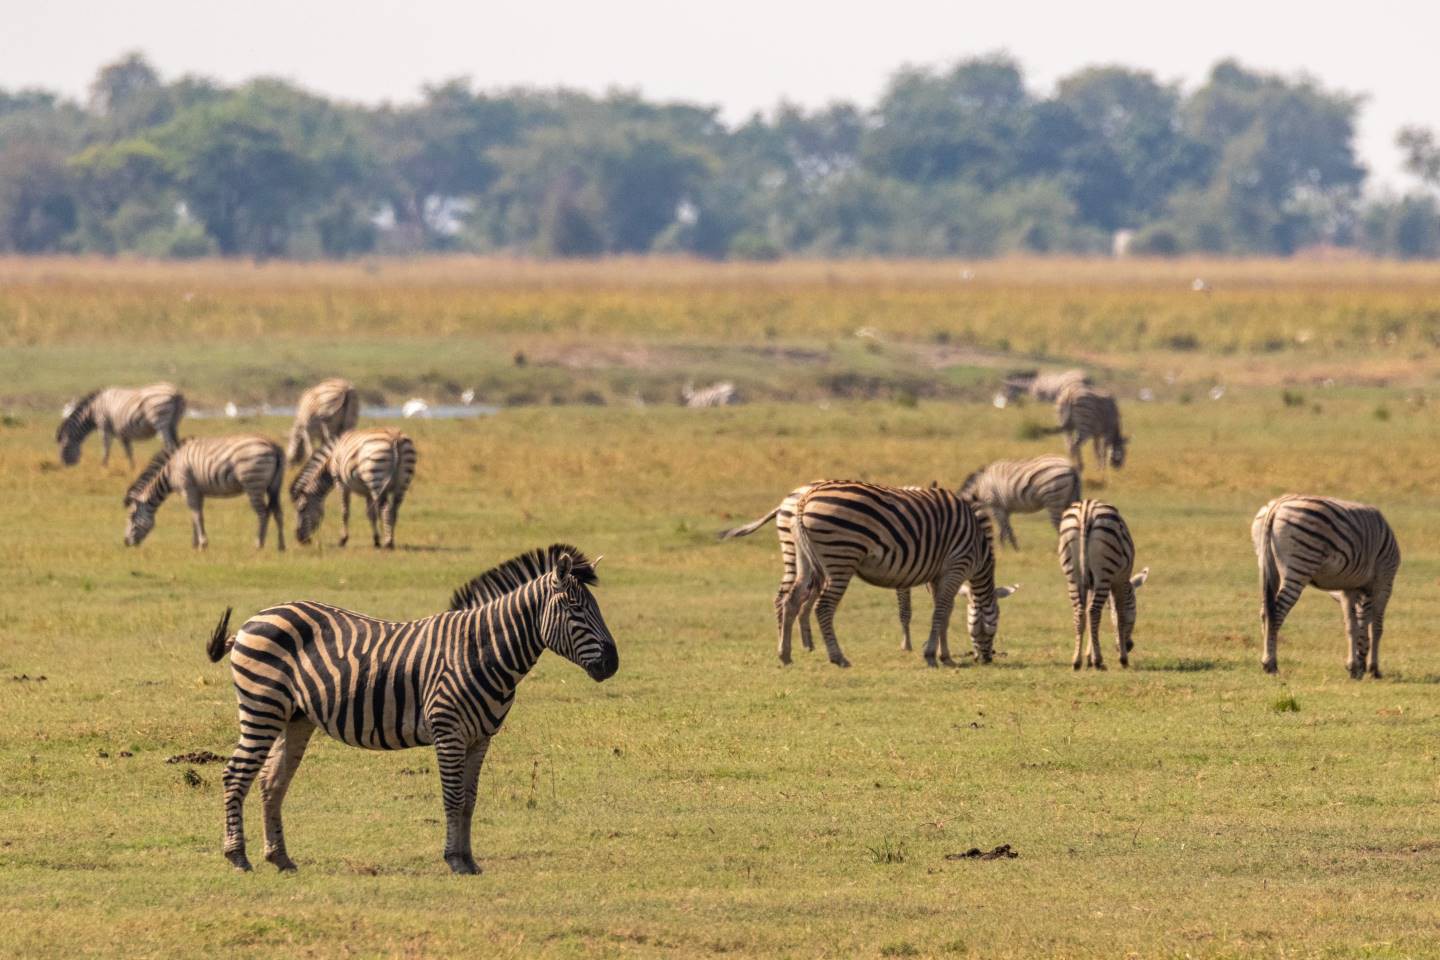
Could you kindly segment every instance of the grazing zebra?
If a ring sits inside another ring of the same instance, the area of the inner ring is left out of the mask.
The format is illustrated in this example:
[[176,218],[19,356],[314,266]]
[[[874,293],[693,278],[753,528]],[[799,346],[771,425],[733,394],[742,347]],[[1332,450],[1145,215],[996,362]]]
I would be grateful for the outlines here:
[[[781,583],[775,601],[778,622],[784,624],[783,614],[784,602],[795,580],[796,566],[795,544],[791,532],[791,524],[797,499],[813,487],[814,483],[804,485],[791,492],[779,505],[764,516],[748,524],[721,532],[716,537],[721,540],[743,537],[755,532],[774,519],[782,557],[783,570]],[[896,589],[898,613],[902,633],[901,650],[912,651],[910,627],[912,611],[912,601],[909,587]],[[814,649],[810,615],[819,597],[818,591],[808,591],[797,617],[803,649],[809,651]]]
[[404,434],[391,428],[347,432],[338,439],[320,446],[310,457],[291,485],[290,494],[298,515],[297,539],[303,544],[308,543],[323,519],[325,498],[336,484],[340,486],[342,498],[342,534],[338,546],[345,546],[349,537],[350,500],[352,492],[364,496],[374,544],[393,550],[395,520],[414,474],[417,456],[414,443]]
[[997,600],[1014,591],[994,586],[994,559],[986,522],[969,503],[951,491],[938,488],[898,488],[853,481],[821,481],[796,496],[790,526],[795,556],[794,580],[777,597],[780,661],[790,663],[791,629],[796,615],[813,601],[830,660],[840,667],[850,666],[837,641],[833,623],[836,609],[854,575],[876,586],[908,589],[926,583],[934,594],[935,612],[924,654],[927,663],[950,662],[947,632],[954,599],[968,581],[968,625],[976,657],[983,663],[991,660],[998,621]]
[[1022,394],[1027,394],[1031,399],[1048,402],[1056,399],[1062,390],[1071,385],[1082,385],[1089,386],[1093,384],[1091,377],[1084,371],[1079,369],[1047,372],[1027,371],[1009,376],[1003,381],[1006,395],[1010,399],[1014,399]]
[[688,408],[701,408],[720,407],[740,403],[740,398],[734,382],[725,381],[695,390],[692,383],[687,383],[682,390],[682,399]]
[[278,549],[284,551],[283,520],[281,506],[284,458],[280,445],[258,434],[213,438],[189,438],[176,449],[158,452],[130,487],[123,501],[130,511],[125,541],[127,546],[139,546],[154,527],[156,510],[175,489],[183,493],[192,515],[194,547],[203,549],[208,545],[203,516],[204,497],[231,497],[246,494],[259,519],[256,549],[264,546],[269,517],[274,516]]
[[265,858],[284,872],[296,869],[286,850],[280,811],[287,789],[316,727],[350,746],[387,751],[434,744],[447,823],[443,858],[454,873],[480,873],[470,847],[479,772],[490,742],[512,706],[518,685],[546,648],[555,651],[601,682],[617,673],[618,651],[589,587],[596,582],[594,565],[571,546],[551,547],[543,567],[524,554],[481,576],[517,587],[482,605],[407,622],[382,621],[317,602],[303,601],[270,607],[251,618],[227,641],[230,610],[225,611],[208,644],[207,655],[215,663],[228,652],[238,701],[240,737],[223,775],[225,820],[224,856],[239,870],[249,870],[243,827],[243,802],[256,775],[260,774],[265,833]]
[[1067,459],[1057,456],[1045,456],[1024,460],[996,461],[967,477],[960,489],[961,496],[974,498],[991,515],[998,543],[1007,542],[1018,550],[1018,545],[1010,521],[1010,513],[1028,513],[1046,510],[1053,526],[1058,530],[1063,513],[1068,506],[1082,497],[1080,474]]
[[1103,474],[1107,466],[1123,467],[1129,438],[1123,435],[1118,407],[1112,394],[1080,384],[1072,384],[1061,391],[1056,400],[1056,412],[1059,425],[1053,432],[1066,434],[1067,455],[1077,468],[1083,468],[1082,446],[1087,439],[1093,441],[1094,450]]
[[178,425],[186,410],[185,397],[172,385],[164,382],[134,389],[112,387],[87,394],[71,405],[56,432],[60,458],[66,466],[79,462],[82,442],[97,427],[101,432],[103,446],[102,465],[108,464],[112,441],[118,437],[132,468],[134,464],[132,442],[161,435],[165,449],[172,450],[179,446]]
[[1252,540],[1259,562],[1265,648],[1261,665],[1267,673],[1277,672],[1277,640],[1283,622],[1307,584],[1319,587],[1340,602],[1348,640],[1347,667],[1352,678],[1361,679],[1368,668],[1371,677],[1380,678],[1379,651],[1385,612],[1400,563],[1400,550],[1389,524],[1374,506],[1324,497],[1285,495],[1268,502],[1252,522]]
[[1135,592],[1148,580],[1149,567],[1132,577],[1135,549],[1127,526],[1116,507],[1098,500],[1084,500],[1070,505],[1062,515],[1058,549],[1060,564],[1066,578],[1075,623],[1076,645],[1071,665],[1077,670],[1081,668],[1088,625],[1089,644],[1084,666],[1104,670],[1099,629],[1101,614],[1108,600],[1111,605],[1111,617],[1117,632],[1117,645],[1121,667],[1128,667],[1129,654],[1133,647],[1133,632],[1136,616]]
[[295,421],[290,434],[287,455],[290,463],[297,464],[311,457],[316,439],[328,443],[354,428],[359,418],[359,398],[353,386],[347,379],[331,378],[322,381],[304,392],[298,402]]

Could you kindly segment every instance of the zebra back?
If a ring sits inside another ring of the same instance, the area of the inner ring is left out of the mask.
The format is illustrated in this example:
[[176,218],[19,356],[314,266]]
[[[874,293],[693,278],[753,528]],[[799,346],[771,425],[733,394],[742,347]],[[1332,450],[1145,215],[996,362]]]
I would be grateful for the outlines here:
[[450,611],[459,611],[478,607],[491,602],[555,570],[562,555],[568,555],[572,562],[571,573],[581,583],[588,586],[599,582],[595,568],[597,561],[590,561],[577,547],[564,543],[556,543],[549,546],[528,551],[485,571],[458,587],[451,596]]

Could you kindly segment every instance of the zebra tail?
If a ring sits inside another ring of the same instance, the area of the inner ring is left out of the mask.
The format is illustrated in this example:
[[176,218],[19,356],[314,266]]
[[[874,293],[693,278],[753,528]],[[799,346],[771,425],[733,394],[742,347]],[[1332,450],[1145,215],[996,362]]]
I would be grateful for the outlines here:
[[808,596],[812,590],[823,587],[825,573],[810,539],[804,523],[804,510],[806,497],[800,497],[796,504],[791,526],[791,533],[796,553],[796,571],[793,589],[802,590],[802,596]]
[[1086,562],[1089,521],[1089,509],[1082,509],[1080,517],[1079,531],[1073,546],[1073,564],[1076,571],[1077,590],[1083,622],[1087,631],[1089,622],[1088,603],[1090,587]]
[[229,625],[233,608],[227,607],[212,635],[207,645],[206,651],[211,663],[217,662],[228,653],[234,642],[233,636],[227,638]]
[[721,532],[717,534],[717,540],[724,540],[746,536],[754,532],[767,524],[778,515],[781,506],[777,506],[764,516],[748,524]]
[[286,459],[292,466],[301,463],[303,458],[303,432],[307,429],[305,424],[298,419],[292,427],[286,453]]
[[1273,507],[1266,516],[1260,551],[1260,570],[1262,601],[1262,625],[1267,638],[1275,615],[1275,606],[1279,585],[1279,571],[1274,547],[1273,526],[1276,511]]

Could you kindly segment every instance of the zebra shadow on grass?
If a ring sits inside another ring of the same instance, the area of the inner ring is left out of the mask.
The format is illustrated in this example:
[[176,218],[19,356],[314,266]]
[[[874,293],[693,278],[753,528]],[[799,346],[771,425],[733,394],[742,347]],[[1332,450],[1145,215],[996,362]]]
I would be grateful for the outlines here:
[[1232,661],[1203,658],[1169,657],[1162,657],[1152,660],[1140,660],[1132,665],[1132,669],[1143,671],[1168,672],[1203,672],[1233,669],[1238,665]]

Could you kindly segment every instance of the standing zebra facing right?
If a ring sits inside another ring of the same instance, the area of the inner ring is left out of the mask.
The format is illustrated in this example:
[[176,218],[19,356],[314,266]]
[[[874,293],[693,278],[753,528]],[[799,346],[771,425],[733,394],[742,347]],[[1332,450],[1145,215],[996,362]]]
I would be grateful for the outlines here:
[[245,493],[259,519],[256,549],[263,548],[269,519],[274,516],[278,550],[285,550],[281,506],[285,454],[278,444],[258,434],[226,437],[189,438],[173,451],[165,450],[157,453],[126,493],[124,504],[130,509],[125,541],[127,546],[139,546],[154,528],[156,510],[173,491],[182,491],[192,514],[193,546],[199,550],[208,547],[203,515],[204,497],[232,497]]
[[852,577],[858,576],[869,584],[899,590],[929,584],[935,602],[932,629],[923,653],[928,664],[950,660],[947,634],[955,597],[967,586],[969,631],[976,657],[982,664],[991,661],[999,616],[997,601],[1014,590],[994,587],[994,557],[986,522],[966,500],[943,488],[900,488],[853,481],[823,481],[796,497],[791,528],[796,557],[795,581],[777,597],[780,661],[790,663],[792,623],[818,590],[815,609],[830,660],[838,666],[849,667],[834,631],[834,614]]
[[1362,679],[1367,669],[1372,677],[1379,679],[1379,648],[1386,610],[1400,562],[1400,551],[1392,530],[1380,511],[1373,506],[1325,497],[1283,495],[1264,505],[1252,523],[1252,540],[1259,564],[1264,636],[1263,670],[1276,673],[1278,636],[1285,619],[1307,584],[1319,587],[1340,602],[1348,639],[1347,667],[1353,679]]
[[482,575],[469,585],[491,597],[486,578],[521,585],[483,604],[407,622],[379,620],[323,603],[302,601],[271,607],[253,616],[227,639],[231,611],[227,609],[207,644],[208,659],[216,663],[228,653],[238,705],[239,739],[223,773],[225,828],[223,854],[236,869],[249,871],[243,820],[245,798],[258,773],[261,787],[266,859],[283,872],[297,869],[286,849],[281,810],[290,783],[317,728],[345,744],[377,751],[434,745],[446,820],[443,859],[455,874],[479,874],[470,842],[479,775],[490,745],[514,703],[517,687],[547,648],[579,666],[595,681],[605,681],[619,670],[618,650],[589,586],[596,582],[594,567],[577,549],[562,546],[537,568],[535,550]]
[[1010,521],[1010,513],[1030,513],[1045,510],[1057,531],[1063,514],[1070,504],[1082,499],[1080,473],[1068,460],[1059,456],[1044,456],[1023,460],[996,461],[971,474],[961,485],[960,496],[974,498],[990,515],[995,528],[997,543],[1008,541],[1013,548],[1019,549]]
[[186,410],[186,400],[177,388],[166,382],[133,389],[112,387],[92,392],[75,401],[68,409],[56,432],[60,458],[67,467],[79,462],[82,442],[93,430],[100,429],[103,443],[102,466],[107,465],[113,440],[118,437],[132,468],[135,464],[131,442],[161,435],[165,450],[172,450],[179,446],[178,425]]
[[1102,476],[1108,466],[1123,467],[1129,438],[1122,434],[1120,414],[1114,396],[1108,392],[1077,383],[1065,387],[1056,398],[1056,413],[1059,426],[1050,432],[1065,433],[1068,457],[1078,469],[1083,469],[1082,446],[1086,440],[1092,440],[1096,457],[1100,461]]
[[1119,658],[1122,667],[1128,667],[1129,654],[1133,647],[1133,630],[1136,619],[1135,593],[1148,579],[1149,567],[1132,577],[1135,549],[1128,527],[1117,509],[1110,504],[1095,500],[1084,500],[1068,506],[1061,519],[1058,549],[1060,564],[1066,578],[1075,624],[1076,644],[1071,666],[1077,670],[1081,669],[1088,627],[1089,647],[1083,661],[1085,666],[1105,670],[1099,634],[1101,614],[1108,600],[1111,605],[1112,620],[1116,627]]
[[317,441],[328,443],[354,428],[358,421],[360,405],[358,395],[350,381],[340,378],[330,378],[322,381],[303,393],[297,405],[295,421],[291,431],[287,453],[290,463],[297,464],[309,458]]
[[337,544],[342,547],[347,544],[349,536],[350,500],[352,492],[364,497],[374,546],[394,549],[394,528],[399,510],[415,472],[417,454],[413,440],[394,429],[371,429],[346,433],[334,442],[322,445],[310,457],[291,485],[290,494],[298,515],[297,539],[302,544],[308,543],[323,519],[324,501],[333,487],[338,483],[342,497],[342,536]]

